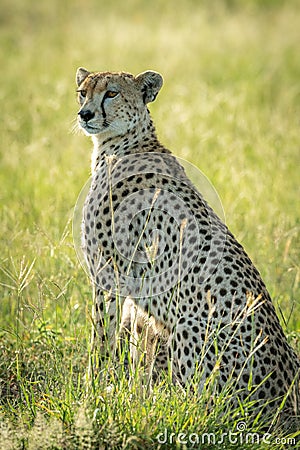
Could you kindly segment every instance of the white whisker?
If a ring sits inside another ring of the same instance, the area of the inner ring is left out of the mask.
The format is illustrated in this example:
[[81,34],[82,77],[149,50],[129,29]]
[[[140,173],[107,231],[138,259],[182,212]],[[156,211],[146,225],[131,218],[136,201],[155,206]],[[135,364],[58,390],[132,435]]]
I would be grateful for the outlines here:
[[71,121],[71,126],[69,132],[72,134],[81,134],[82,132],[82,131],[78,124],[77,119],[78,118],[76,118]]

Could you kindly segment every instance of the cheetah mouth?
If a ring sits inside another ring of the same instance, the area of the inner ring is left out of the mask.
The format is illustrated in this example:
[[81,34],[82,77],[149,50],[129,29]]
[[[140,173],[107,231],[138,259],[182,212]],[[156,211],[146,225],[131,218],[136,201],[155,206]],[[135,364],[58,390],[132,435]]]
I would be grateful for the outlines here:
[[102,131],[99,128],[88,124],[88,123],[81,121],[79,121],[79,125],[83,130],[84,132],[92,135],[94,134],[98,134]]

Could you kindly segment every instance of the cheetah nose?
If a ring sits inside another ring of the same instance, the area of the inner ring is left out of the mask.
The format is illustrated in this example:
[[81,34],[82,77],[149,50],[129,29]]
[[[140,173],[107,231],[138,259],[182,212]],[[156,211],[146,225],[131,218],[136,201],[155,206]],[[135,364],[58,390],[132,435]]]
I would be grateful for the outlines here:
[[78,114],[82,120],[85,120],[83,121],[87,122],[93,118],[95,114],[92,111],[88,110],[80,110],[78,113]]

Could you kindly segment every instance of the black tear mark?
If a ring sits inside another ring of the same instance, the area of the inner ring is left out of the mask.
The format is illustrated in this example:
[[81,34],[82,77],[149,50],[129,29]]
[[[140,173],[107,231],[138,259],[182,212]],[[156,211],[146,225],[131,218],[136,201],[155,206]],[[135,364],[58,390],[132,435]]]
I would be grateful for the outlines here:
[[104,106],[105,96],[104,96],[102,100],[101,105],[102,114],[104,119],[106,118],[106,114]]

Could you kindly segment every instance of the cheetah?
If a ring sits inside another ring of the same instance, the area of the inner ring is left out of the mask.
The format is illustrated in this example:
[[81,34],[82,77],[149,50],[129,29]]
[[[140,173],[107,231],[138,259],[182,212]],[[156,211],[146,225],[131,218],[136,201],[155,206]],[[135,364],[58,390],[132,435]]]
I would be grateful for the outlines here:
[[[92,167],[92,181],[83,209],[82,246],[94,292],[94,318],[96,334],[101,358],[116,354],[117,342],[125,328],[133,335],[130,352],[136,358],[133,347],[145,327],[149,335],[144,338],[141,352],[148,354],[147,364],[162,372],[169,366],[174,380],[185,386],[197,375],[197,386],[201,392],[213,378],[217,392],[229,384],[238,401],[250,400],[258,411],[263,410],[275,422],[297,422],[299,413],[299,373],[300,363],[296,354],[287,342],[267,289],[260,275],[243,248],[189,179],[180,163],[159,141],[147,104],[154,101],[163,84],[163,77],[155,71],[146,71],[136,76],[123,72],[90,72],[83,68],[78,68],[76,78],[79,105],[78,127],[93,140]],[[160,348],[156,354],[153,349],[159,342]]]

